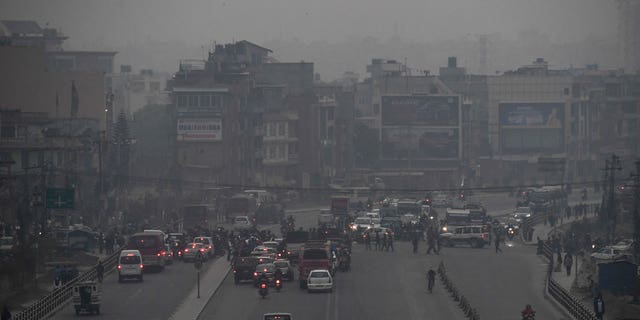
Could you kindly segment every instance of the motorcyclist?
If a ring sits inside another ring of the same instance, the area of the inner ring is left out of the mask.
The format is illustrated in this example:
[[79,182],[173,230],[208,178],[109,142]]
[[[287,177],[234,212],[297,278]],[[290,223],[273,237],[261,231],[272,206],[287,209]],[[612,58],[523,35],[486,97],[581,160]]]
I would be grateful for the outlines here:
[[522,319],[525,320],[531,320],[535,319],[535,314],[536,312],[532,309],[531,305],[527,304],[524,310],[523,309],[521,313],[522,315]]
[[436,273],[433,269],[431,266],[427,272],[427,275],[428,289],[431,294],[435,283],[435,277]]

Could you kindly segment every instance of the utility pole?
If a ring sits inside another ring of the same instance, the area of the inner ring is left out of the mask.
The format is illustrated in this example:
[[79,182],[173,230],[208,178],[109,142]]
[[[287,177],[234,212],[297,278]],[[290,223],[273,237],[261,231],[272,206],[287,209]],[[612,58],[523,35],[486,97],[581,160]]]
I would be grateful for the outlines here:
[[640,260],[640,160],[635,160],[636,171],[634,175],[633,174],[635,184],[633,190],[635,203],[634,208],[634,235],[635,245],[634,245],[636,261]]
[[609,172],[609,190],[607,208],[607,223],[606,221],[607,229],[607,243],[610,243],[612,241],[615,231],[617,214],[616,210],[615,191],[615,172],[622,170],[619,157],[612,153],[611,159],[607,163],[606,168]]

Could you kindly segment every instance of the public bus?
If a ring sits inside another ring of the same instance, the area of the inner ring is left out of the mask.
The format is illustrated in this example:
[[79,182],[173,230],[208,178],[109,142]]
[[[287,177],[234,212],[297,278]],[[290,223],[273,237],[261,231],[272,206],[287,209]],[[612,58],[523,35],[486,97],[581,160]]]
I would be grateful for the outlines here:
[[189,233],[197,233],[201,231],[205,231],[211,228],[210,222],[215,221],[215,206],[207,204],[200,204],[196,205],[190,205],[183,207],[182,213],[181,226],[178,231]]
[[156,267],[161,270],[164,269],[166,256],[164,237],[164,233],[160,232],[144,232],[140,233],[136,233],[130,237],[126,249],[131,250],[138,250],[142,256],[143,264],[150,267]]
[[248,216],[252,219],[258,206],[258,200],[251,195],[245,194],[237,194],[229,199],[227,203],[225,214],[226,220],[230,221],[237,216]]

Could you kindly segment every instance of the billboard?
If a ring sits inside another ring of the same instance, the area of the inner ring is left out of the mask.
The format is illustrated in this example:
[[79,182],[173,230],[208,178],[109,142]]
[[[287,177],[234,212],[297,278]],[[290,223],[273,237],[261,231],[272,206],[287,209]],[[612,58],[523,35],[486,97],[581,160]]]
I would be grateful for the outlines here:
[[404,127],[388,127],[382,129],[382,148],[381,153],[382,159],[388,160],[397,159],[413,159],[417,160],[442,159],[457,159],[459,155],[460,138],[459,129],[455,128]]
[[220,118],[177,118],[177,139],[183,141],[222,141],[222,127]]
[[564,117],[564,103],[537,103],[515,102],[509,103],[499,103],[499,119],[501,127],[514,128],[531,128],[558,129],[563,127]]
[[382,120],[382,125],[407,125],[430,126],[459,126],[460,105],[458,96],[382,96],[381,112]]

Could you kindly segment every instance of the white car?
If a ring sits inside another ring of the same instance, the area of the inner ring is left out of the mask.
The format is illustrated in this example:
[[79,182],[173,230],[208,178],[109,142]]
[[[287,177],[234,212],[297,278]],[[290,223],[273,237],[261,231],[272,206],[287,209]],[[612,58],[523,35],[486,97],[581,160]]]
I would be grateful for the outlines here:
[[604,247],[595,252],[591,254],[591,258],[595,260],[615,260],[624,259],[628,256],[628,252],[610,247]]
[[627,251],[632,251],[633,249],[634,244],[634,240],[630,239],[625,239],[620,241],[614,245],[610,246],[610,247],[618,250]]
[[250,218],[247,216],[236,216],[234,219],[233,223],[233,227],[238,230],[248,229],[252,229],[252,224]]
[[359,217],[354,220],[353,224],[356,228],[358,230],[365,230],[372,227],[372,219],[369,217]]
[[531,217],[532,213],[532,211],[530,207],[517,207],[515,211],[513,216],[514,218],[517,222],[521,222],[524,218],[528,218]]
[[307,280],[307,289],[309,293],[316,291],[327,291],[332,292],[333,288],[333,279],[330,272],[325,269],[318,269],[310,271]]
[[143,273],[144,265],[142,261],[142,256],[138,250],[122,250],[119,256],[117,268],[118,272],[118,279],[120,283],[127,278],[137,278],[141,283],[143,280]]

